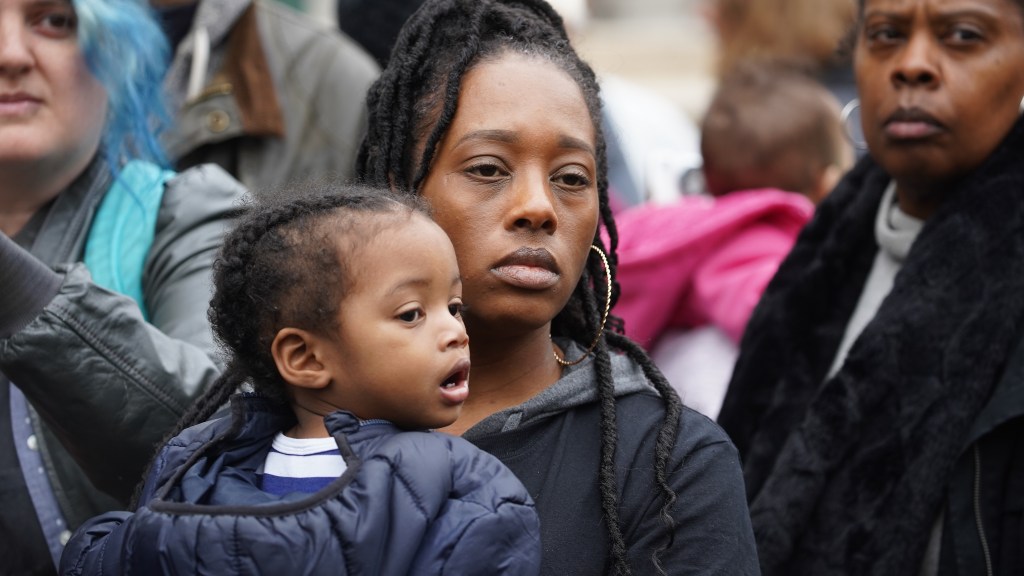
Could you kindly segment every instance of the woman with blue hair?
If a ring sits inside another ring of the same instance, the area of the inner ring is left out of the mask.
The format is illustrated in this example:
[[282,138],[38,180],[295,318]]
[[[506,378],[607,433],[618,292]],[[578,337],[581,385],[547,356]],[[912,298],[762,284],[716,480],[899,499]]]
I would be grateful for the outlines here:
[[0,555],[5,573],[51,574],[71,529],[98,512],[124,506],[154,449],[199,392],[220,373],[206,316],[213,259],[244,190],[221,169],[207,165],[176,174],[167,170],[157,138],[165,116],[159,96],[169,49],[145,2],[134,0],[0,0],[0,271],[0,467]]

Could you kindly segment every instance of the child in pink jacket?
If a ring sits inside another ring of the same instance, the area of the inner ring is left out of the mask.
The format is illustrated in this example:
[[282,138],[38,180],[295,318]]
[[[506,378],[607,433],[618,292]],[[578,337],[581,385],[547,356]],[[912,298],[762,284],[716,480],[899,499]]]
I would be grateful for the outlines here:
[[688,404],[712,417],[716,416],[735,357],[735,351],[754,306],[802,228],[812,215],[814,206],[829,191],[853,159],[852,151],[844,139],[837,102],[823,86],[798,71],[761,64],[742,66],[722,80],[702,124],[703,173],[708,195],[686,196],[669,205],[641,205],[616,215],[619,239],[618,278],[622,292],[614,312],[625,320],[626,334],[646,347]]

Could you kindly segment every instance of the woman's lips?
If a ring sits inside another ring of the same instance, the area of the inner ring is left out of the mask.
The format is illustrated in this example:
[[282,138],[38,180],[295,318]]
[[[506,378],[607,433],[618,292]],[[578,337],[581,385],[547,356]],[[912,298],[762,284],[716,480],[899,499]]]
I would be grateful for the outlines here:
[[507,265],[494,268],[493,272],[500,277],[506,282],[514,286],[527,289],[540,290],[548,289],[556,285],[559,279],[559,275],[549,270],[540,267],[521,265]]
[[892,139],[905,140],[924,139],[935,135],[941,132],[941,128],[933,124],[925,122],[890,122],[885,125],[885,131],[887,136]]
[[13,118],[28,116],[34,112],[39,108],[39,100],[23,99],[25,100],[0,100],[0,118],[4,117]]
[[21,94],[0,94],[0,117],[16,117],[27,116],[40,107],[41,101],[35,98]]
[[547,250],[522,247],[506,257],[493,267],[492,271],[505,282],[516,287],[532,290],[545,290],[554,287],[560,279],[560,272],[554,259]]
[[883,127],[886,136],[894,140],[918,140],[932,137],[944,131],[943,125],[931,115],[916,107],[899,109],[887,119]]

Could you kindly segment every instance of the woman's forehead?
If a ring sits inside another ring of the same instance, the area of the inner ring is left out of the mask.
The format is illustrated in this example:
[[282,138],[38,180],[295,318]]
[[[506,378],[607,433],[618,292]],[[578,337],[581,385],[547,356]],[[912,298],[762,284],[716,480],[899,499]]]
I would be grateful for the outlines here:
[[467,72],[462,82],[456,119],[462,129],[471,131],[500,129],[502,124],[513,123],[535,124],[540,117],[548,118],[572,137],[592,148],[595,137],[593,122],[583,90],[569,73],[550,60],[541,56],[507,53],[497,58],[485,60]]
[[862,0],[863,13],[870,13],[875,11],[884,12],[896,11],[901,13],[921,10],[938,13],[963,12],[979,11],[1001,13],[1009,9],[1021,10],[1017,0]]
[[65,8],[72,4],[71,0],[0,0],[0,7],[18,7],[18,6],[26,8],[44,8],[49,6]]

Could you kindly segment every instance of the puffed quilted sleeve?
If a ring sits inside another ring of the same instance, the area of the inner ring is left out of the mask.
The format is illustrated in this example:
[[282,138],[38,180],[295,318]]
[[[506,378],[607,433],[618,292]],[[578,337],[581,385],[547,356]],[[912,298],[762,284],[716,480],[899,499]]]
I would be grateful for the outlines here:
[[540,559],[539,522],[534,508],[522,502],[505,501],[491,511],[478,517],[467,525],[466,529],[452,547],[441,574],[452,576],[487,576],[497,574],[513,576],[536,576],[540,570]]
[[60,574],[64,576],[74,576],[104,574],[110,576],[121,574],[119,563],[121,557],[120,553],[127,527],[126,523],[131,521],[132,513],[123,511],[116,511],[102,514],[89,520],[78,529],[65,547],[60,562]]
[[421,547],[421,553],[413,573],[419,576],[438,574],[450,576],[486,576],[496,574],[516,576],[535,576],[540,573],[541,549],[539,520],[533,500],[516,476],[494,456],[480,450],[461,438],[448,438],[451,449],[452,479],[453,483],[448,502]]

